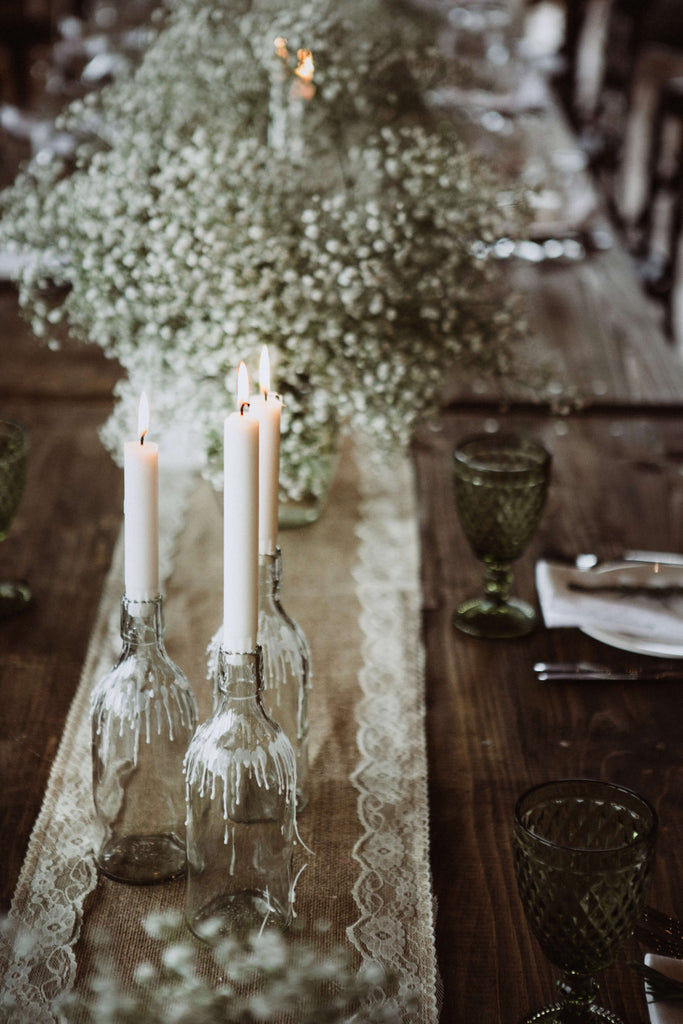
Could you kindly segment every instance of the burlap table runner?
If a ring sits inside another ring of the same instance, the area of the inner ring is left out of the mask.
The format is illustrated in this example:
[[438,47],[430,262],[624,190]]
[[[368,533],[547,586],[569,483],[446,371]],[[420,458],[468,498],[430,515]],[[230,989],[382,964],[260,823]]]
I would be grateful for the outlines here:
[[[391,997],[399,1020],[436,1021],[436,975],[429,862],[422,650],[419,635],[419,562],[412,476],[408,465],[380,466],[358,447],[345,447],[325,514],[311,527],[282,533],[284,606],[305,631],[312,651],[313,687],[311,702],[311,802],[299,819],[300,836],[313,852],[297,885],[296,914],[304,935],[324,952],[337,943],[348,943],[359,963],[376,960],[398,973],[398,994]],[[11,921],[29,923],[39,938],[27,955],[15,937],[14,950],[5,950],[5,988],[20,1004],[11,1021],[52,1022],[51,999],[66,988],[86,985],[93,968],[93,950],[103,928],[123,975],[154,952],[140,923],[150,911],[182,907],[184,882],[148,887],[126,887],[97,876],[94,868],[89,746],[89,692],[96,678],[108,668],[118,647],[118,609],[122,587],[122,551],[119,543],[105,590],[90,650],[15,895]],[[165,589],[168,652],[192,681],[203,718],[207,713],[210,699],[205,648],[220,622],[222,593],[222,522],[219,501],[202,482],[190,496]],[[408,1013],[403,1009],[413,993],[419,996],[419,1010]],[[322,919],[332,925],[323,933],[313,926]]]

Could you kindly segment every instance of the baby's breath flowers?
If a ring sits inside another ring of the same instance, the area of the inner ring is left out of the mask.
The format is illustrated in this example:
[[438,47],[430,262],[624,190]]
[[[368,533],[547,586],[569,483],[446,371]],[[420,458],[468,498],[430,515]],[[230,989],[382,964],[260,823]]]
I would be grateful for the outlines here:
[[[394,1000],[395,981],[378,965],[370,963],[356,970],[347,951],[340,948],[321,954],[313,943],[269,929],[243,942],[226,937],[210,949],[202,949],[183,926],[182,915],[171,910],[152,913],[142,922],[149,939],[150,958],[131,966],[131,982],[123,982],[111,955],[109,936],[100,936],[94,972],[79,990],[70,990],[52,1002],[50,1008],[62,1024],[76,1021],[80,1024],[233,1024],[263,1021],[291,1021],[300,1024],[339,1024],[352,1020],[357,1024],[395,1024],[410,1007],[402,1005],[400,1014]],[[10,990],[0,996],[0,1017],[12,1021],[15,1008]],[[24,931],[19,954],[29,956],[37,939]],[[323,932],[327,926],[321,921],[315,930]],[[0,936],[6,929],[6,922],[0,922]]]
[[[255,369],[262,344],[270,346],[278,390],[283,397],[282,483],[291,497],[323,488],[317,462],[338,427],[348,424],[375,437],[385,449],[405,448],[417,422],[436,407],[447,370],[453,363],[501,378],[514,373],[519,316],[502,297],[491,247],[505,229],[498,201],[499,183],[448,127],[414,113],[422,99],[410,66],[424,67],[429,47],[417,32],[390,22],[380,3],[338,6],[333,0],[275,3],[270,8],[245,0],[236,14],[218,0],[167,0],[169,15],[133,75],[66,109],[61,126],[83,138],[74,165],[66,167],[58,157],[33,161],[3,196],[0,238],[23,256],[19,300],[36,333],[49,341],[65,328],[82,342],[95,342],[127,370],[127,379],[117,389],[118,407],[102,435],[115,454],[134,421],[132,405],[143,385],[154,397],[155,437],[172,424],[192,432],[204,456],[206,474],[219,480],[221,419],[232,406],[232,378],[241,358]],[[305,47],[315,54],[315,90],[288,123],[284,149],[268,145],[274,78],[293,69],[274,49],[274,40],[287,40],[287,55]]]

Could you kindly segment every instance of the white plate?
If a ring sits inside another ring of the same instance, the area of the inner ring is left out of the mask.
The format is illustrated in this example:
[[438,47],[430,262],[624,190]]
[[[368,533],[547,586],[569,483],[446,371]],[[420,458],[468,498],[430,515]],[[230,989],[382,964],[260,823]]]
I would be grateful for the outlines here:
[[629,634],[615,633],[584,627],[580,627],[582,632],[586,635],[610,646],[629,652],[659,657],[678,658],[683,658],[683,641],[659,642]]
[[[672,636],[670,625],[660,635],[644,636],[623,632],[611,631],[584,626],[580,627],[583,633],[610,646],[634,653],[671,658],[683,658],[683,618],[681,624],[680,636]],[[663,563],[656,564],[622,563],[608,565],[596,570],[591,570],[591,575],[595,574],[604,577],[614,576],[614,583],[629,586],[683,585],[683,566]]]
[[[651,1024],[683,1024],[683,1004],[677,1001],[659,1002],[652,1003],[648,1001],[648,1010]],[[645,957],[646,964],[673,978],[683,982],[683,961],[648,953]],[[646,987],[646,999],[647,997],[647,985]]]

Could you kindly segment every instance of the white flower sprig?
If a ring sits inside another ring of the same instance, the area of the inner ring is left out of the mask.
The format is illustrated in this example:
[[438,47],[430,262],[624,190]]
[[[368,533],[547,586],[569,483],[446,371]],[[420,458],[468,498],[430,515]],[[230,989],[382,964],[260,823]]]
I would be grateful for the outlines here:
[[[506,228],[498,203],[499,183],[446,126],[413,117],[421,96],[409,69],[424,62],[429,45],[412,31],[401,33],[378,4],[358,3],[340,13],[332,0],[308,0],[303,5],[243,3],[236,14],[218,0],[167,0],[170,14],[133,75],[66,109],[61,126],[83,138],[74,166],[35,160],[3,195],[0,239],[23,256],[19,300],[36,333],[52,343],[64,329],[83,342],[96,342],[125,368],[129,379],[117,389],[119,405],[102,436],[115,454],[130,425],[128,410],[142,382],[155,396],[155,431],[186,425],[202,449],[207,475],[219,479],[220,422],[231,405],[232,374],[241,358],[255,366],[263,343],[272,350],[278,390],[284,397],[282,483],[291,497],[323,486],[315,467],[336,428],[347,423],[374,436],[385,449],[405,448],[417,422],[436,404],[448,369],[455,364],[503,379],[515,374],[520,312],[502,294],[491,246]],[[303,46],[315,53],[315,92],[301,118],[306,165],[300,166],[267,145],[270,95],[277,37],[287,38],[290,53]]]
[[[269,929],[244,941],[224,937],[210,950],[201,949],[184,928],[182,915],[171,910],[150,914],[142,923],[151,941],[152,957],[131,966],[131,982],[122,981],[110,951],[110,938],[106,934],[99,939],[94,971],[82,990],[74,990],[55,998],[50,1007],[60,1021],[84,1024],[239,1024],[249,1021],[294,1020],[299,1024],[334,1024],[352,1020],[357,1024],[392,1024],[396,1021],[395,982],[378,964],[368,964],[356,971],[348,952],[338,947],[321,956],[312,943]],[[18,1009],[9,990],[0,995],[0,1017],[13,1020],[13,1010]],[[37,938],[23,930],[19,954],[29,957]],[[12,934],[7,921],[0,922],[0,934]],[[321,921],[315,929],[321,934],[328,925]]]

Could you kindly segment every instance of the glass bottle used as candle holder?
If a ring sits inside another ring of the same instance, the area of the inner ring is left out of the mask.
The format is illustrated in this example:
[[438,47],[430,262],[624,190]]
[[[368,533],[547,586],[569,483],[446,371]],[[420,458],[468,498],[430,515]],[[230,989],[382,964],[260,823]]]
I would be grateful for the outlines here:
[[262,653],[260,648],[243,654],[226,653],[221,647],[218,656],[218,694],[213,716],[198,728],[185,757],[187,808],[187,848],[186,919],[191,930],[200,938],[210,942],[224,935],[244,936],[272,925],[286,927],[291,920],[293,896],[292,864],[296,824],[296,775],[294,751],[283,730],[265,714],[260,694]]
[[[309,699],[311,684],[311,658],[309,646],[303,630],[286,612],[281,601],[282,563],[281,551],[278,547],[274,555],[259,554],[258,603],[258,643],[263,655],[261,698],[266,713],[282,728],[295,751],[297,776],[297,811],[301,812],[309,800],[308,748],[309,744]],[[209,654],[209,674],[212,681],[213,703],[215,709],[218,698],[218,657],[222,630],[218,630],[212,641]]]
[[185,791],[182,762],[197,724],[197,704],[187,678],[166,654],[163,599],[160,595],[151,600],[135,601],[123,596],[121,612],[122,651],[116,664],[96,685],[91,700],[93,791],[96,812],[105,833],[96,860],[101,872],[118,881],[141,884],[163,881],[185,873]]
[[263,675],[262,698],[266,711],[283,729],[295,751],[297,775],[297,810],[301,811],[309,801],[308,758],[309,730],[309,706],[311,657],[307,640],[301,628],[286,612],[281,602],[282,560],[281,552],[278,547],[274,555],[259,554],[258,611],[258,640],[263,652]]

